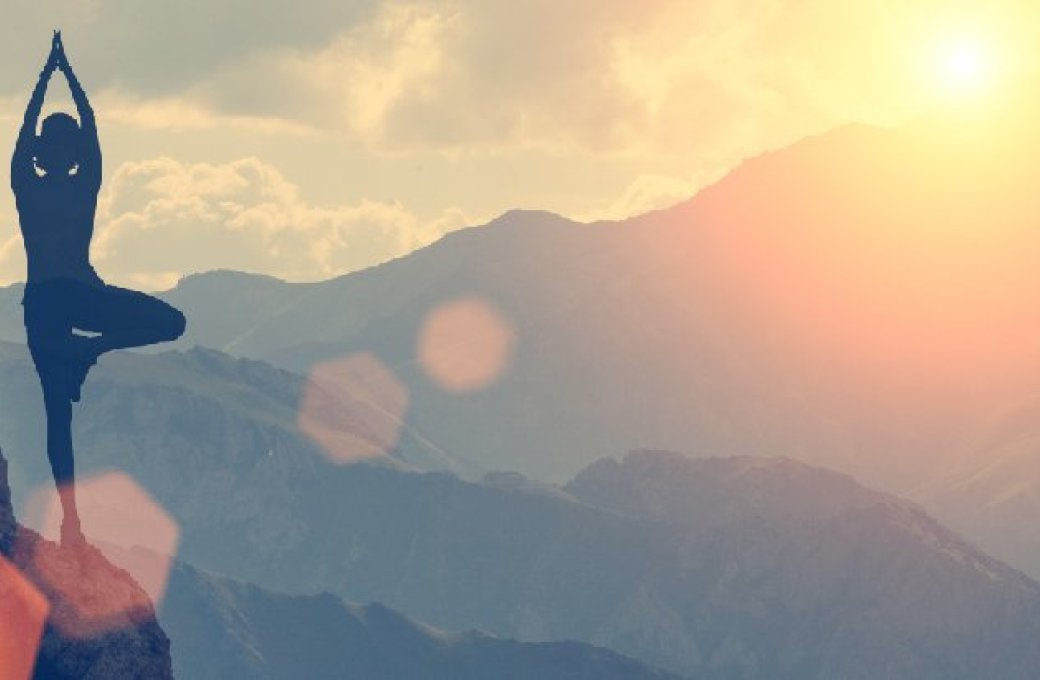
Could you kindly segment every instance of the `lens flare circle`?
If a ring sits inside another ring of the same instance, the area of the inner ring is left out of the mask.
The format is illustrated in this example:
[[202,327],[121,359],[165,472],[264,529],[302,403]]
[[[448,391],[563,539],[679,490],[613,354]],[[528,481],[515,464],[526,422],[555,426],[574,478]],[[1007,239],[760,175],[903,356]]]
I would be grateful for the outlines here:
[[301,399],[297,420],[298,428],[320,447],[330,461],[337,464],[348,464],[389,454],[397,444],[409,403],[409,390],[374,354],[362,352],[318,364],[310,371]]
[[487,300],[475,297],[464,297],[445,302],[432,309],[425,319],[418,338],[417,355],[418,362],[432,382],[448,392],[467,393],[486,389],[500,379],[508,367],[512,358],[515,335],[514,328],[497,307]]

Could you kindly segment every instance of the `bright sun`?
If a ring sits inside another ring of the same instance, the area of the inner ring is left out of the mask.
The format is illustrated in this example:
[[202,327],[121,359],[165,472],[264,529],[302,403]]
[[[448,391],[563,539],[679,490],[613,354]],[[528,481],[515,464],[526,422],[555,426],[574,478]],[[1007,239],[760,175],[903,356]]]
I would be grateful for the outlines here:
[[989,46],[977,40],[967,39],[958,39],[941,44],[937,50],[935,62],[935,76],[944,90],[949,94],[959,96],[975,95],[993,86],[995,78],[995,70],[992,53]]

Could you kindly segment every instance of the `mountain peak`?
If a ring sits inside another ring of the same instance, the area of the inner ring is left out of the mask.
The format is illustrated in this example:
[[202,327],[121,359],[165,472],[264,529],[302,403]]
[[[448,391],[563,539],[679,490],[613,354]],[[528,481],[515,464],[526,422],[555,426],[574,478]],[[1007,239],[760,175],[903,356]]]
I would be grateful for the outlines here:
[[565,488],[575,497],[591,505],[632,516],[709,529],[716,527],[770,527],[772,531],[797,533],[808,527],[832,527],[840,534],[868,531],[889,535],[893,546],[901,542],[915,543],[936,559],[970,570],[992,582],[1000,582],[1035,599],[1040,593],[1040,586],[1017,571],[983,553],[937,522],[916,504],[888,494],[867,489],[848,476],[779,457],[768,458],[746,456],[694,458],[667,451],[640,450],[629,453],[621,461],[605,460],[594,463],[577,475]]
[[505,212],[490,222],[489,225],[529,228],[532,224],[547,223],[574,224],[573,221],[550,211],[538,209],[512,209]]
[[728,517],[737,512],[775,518],[812,518],[831,517],[853,508],[870,506],[889,501],[909,506],[909,503],[864,488],[848,476],[810,466],[788,458],[741,456],[695,458],[671,451],[634,450],[619,461],[608,459],[595,462],[577,475],[565,489],[584,501],[626,514],[645,515],[676,521],[689,517],[702,521],[710,517]]
[[228,269],[218,269],[188,274],[183,276],[172,290],[202,286],[207,288],[213,286],[250,288],[259,285],[283,285],[288,283],[274,276]]

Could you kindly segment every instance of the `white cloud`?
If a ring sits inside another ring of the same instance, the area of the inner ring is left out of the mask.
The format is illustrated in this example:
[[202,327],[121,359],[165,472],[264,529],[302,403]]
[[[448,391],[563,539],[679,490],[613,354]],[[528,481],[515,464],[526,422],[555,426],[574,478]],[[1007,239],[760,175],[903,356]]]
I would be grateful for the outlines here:
[[[360,168],[371,169],[357,195],[396,197],[426,212],[464,203],[471,212],[490,214],[521,205],[551,208],[575,216],[619,217],[672,203],[746,157],[852,119],[894,122],[926,97],[912,62],[941,28],[950,3],[939,0],[855,2],[758,0],[567,0],[314,0],[309,3],[187,0],[177,3],[101,0],[79,3],[42,0],[12,5],[0,34],[9,56],[0,72],[0,122],[13,131],[45,53],[51,26],[62,26],[73,62],[92,96],[104,128],[106,162],[170,155],[201,161],[261,154],[333,203]],[[379,204],[383,217],[376,219],[360,202],[346,206],[308,206],[338,220],[402,224],[409,212],[395,204]],[[1019,0],[995,0],[978,11],[988,16],[1013,18],[1024,34],[1040,11]],[[992,34],[1024,63],[1037,63],[1036,41],[1007,39],[995,20],[970,23]],[[313,268],[291,265],[285,271],[331,271],[340,267],[331,254]],[[285,218],[256,210],[248,217],[259,234],[259,222]],[[231,219],[204,201],[205,219]],[[147,270],[170,273],[198,268],[183,264]],[[116,225],[132,234],[130,216]],[[317,252],[335,252],[327,239]],[[153,214],[164,205],[154,196]]]
[[181,274],[210,269],[226,268],[265,273],[291,280],[318,280],[379,263],[428,244],[446,232],[468,224],[464,215],[455,209],[425,223],[400,205],[365,201],[349,205],[316,206],[302,198],[298,188],[273,167],[251,157],[226,164],[184,163],[166,157],[147,161],[126,163],[116,170],[100,197],[93,257],[99,272],[107,279],[128,284],[162,287]]
[[[810,27],[802,20],[821,13],[814,2],[801,9],[782,8],[777,0],[689,3],[678,0],[652,0],[635,6],[623,0],[577,0],[567,3],[532,0],[522,3],[485,0],[416,0],[379,3],[328,39],[308,45],[272,45],[226,61],[186,90],[193,98],[224,114],[276,117],[337,132],[370,148],[397,151],[426,148],[488,152],[508,148],[532,148],[555,153],[641,154],[688,153],[708,147],[761,146],[775,128],[825,126],[840,108],[853,116],[857,104],[834,83],[861,79],[864,59],[845,39],[802,40]],[[823,21],[840,24],[844,15],[863,16],[863,27],[878,23],[877,12],[863,11],[837,16],[824,13]]]
[[379,151],[439,150],[487,152],[525,147],[548,153],[590,152],[601,155],[713,154],[728,159],[852,118],[889,115],[917,93],[910,80],[912,52],[927,38],[923,17],[938,23],[941,1],[856,3],[815,0],[793,5],[776,0],[714,0],[692,3],[681,0],[592,0],[508,2],[504,0],[318,0],[308,3],[186,0],[176,5],[100,0],[70,8],[45,0],[45,9],[18,6],[1,34],[17,59],[0,72],[0,86],[26,92],[45,51],[48,22],[63,21],[71,54],[92,91],[113,93],[112,119],[152,129],[214,126],[219,122],[276,131],[315,128]]
[[[203,9],[189,6],[171,12],[159,7],[129,9],[127,3],[110,0],[70,15],[69,49],[86,84],[107,98],[104,115],[115,121],[152,129],[190,129],[232,124],[334,131],[368,148],[397,151],[424,148],[479,151],[523,147],[559,152],[579,148],[615,154],[654,134],[650,129],[655,98],[617,66],[617,45],[641,46],[640,36],[652,35],[661,23],[674,23],[679,0],[651,0],[636,7],[624,0],[577,0],[567,3],[532,0],[522,3],[480,0],[366,1],[350,12],[335,10],[331,1],[316,2],[305,11],[288,3],[266,3],[263,11],[278,30],[245,29],[232,19],[253,6],[239,2],[206,10],[209,21],[185,23],[184,17]],[[323,23],[305,18],[308,13],[326,17]]]
[[669,207],[692,197],[701,183],[693,180],[682,179],[660,174],[644,174],[636,178],[616,200],[605,209],[592,211],[579,217],[585,221],[612,220],[620,220],[651,211]]
[[178,132],[232,128],[258,134],[302,135],[314,133],[313,128],[289,119],[267,116],[222,114],[202,104],[183,97],[144,98],[115,89],[106,89],[94,98],[92,104],[99,112],[99,117],[104,125],[112,124],[142,129]]
[[[446,37],[455,30],[458,18],[450,12],[432,11],[417,4],[388,5],[369,25],[350,30],[322,49],[312,54],[287,57],[281,65],[282,73],[289,79],[327,97],[327,123],[365,139],[385,137],[387,117],[406,98],[428,99],[436,96],[435,86],[444,77]],[[316,101],[320,96],[316,94],[304,101]]]
[[12,235],[0,242],[0,280],[4,285],[25,279],[25,257],[21,237],[17,235]]
[[[890,114],[920,94],[911,76],[914,56],[951,11],[943,1],[857,3],[816,0],[793,4],[774,0],[648,0],[636,4],[626,0],[356,0],[315,0],[309,3],[187,0],[175,4],[109,0],[72,4],[45,0],[13,6],[0,34],[12,57],[0,72],[0,92],[28,92],[53,24],[65,27],[70,53],[88,87],[122,93],[125,105],[118,116],[145,126],[209,125],[213,113],[238,120],[330,129],[381,150],[423,148],[481,150],[521,146],[565,152],[577,148],[603,153],[686,153],[714,146],[756,148],[852,117]],[[1010,17],[1025,25],[1035,13],[1018,0],[994,0],[982,15]],[[1020,60],[1037,59],[1035,48]]]

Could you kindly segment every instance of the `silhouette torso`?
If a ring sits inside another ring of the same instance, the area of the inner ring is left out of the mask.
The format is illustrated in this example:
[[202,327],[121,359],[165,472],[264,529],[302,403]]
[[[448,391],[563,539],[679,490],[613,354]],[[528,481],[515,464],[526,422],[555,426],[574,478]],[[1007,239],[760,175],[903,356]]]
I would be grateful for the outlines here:
[[98,285],[102,283],[89,261],[89,250],[93,232],[97,198],[97,191],[93,183],[78,175],[58,176],[46,175],[38,177],[35,172],[30,175],[23,175],[14,187],[22,234],[27,256],[27,278],[29,283],[37,283],[56,278],[67,278]]

